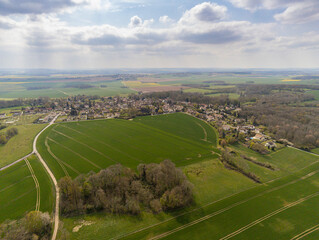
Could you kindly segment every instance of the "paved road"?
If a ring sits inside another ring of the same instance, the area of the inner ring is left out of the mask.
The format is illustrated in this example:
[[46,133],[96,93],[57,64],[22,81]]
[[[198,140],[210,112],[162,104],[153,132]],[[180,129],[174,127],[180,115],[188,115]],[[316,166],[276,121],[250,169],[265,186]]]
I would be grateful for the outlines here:
[[46,129],[52,125],[59,116],[61,114],[58,114],[50,123],[50,124],[43,129],[43,130],[38,133],[33,142],[33,153],[36,154],[42,164],[48,173],[55,187],[56,193],[55,215],[54,218],[54,229],[53,234],[51,239],[54,240],[55,240],[57,235],[59,224],[59,201],[60,197],[59,194],[59,189],[56,178],[55,177],[52,172],[49,168],[44,160],[37,150],[36,145],[38,138]]
[[0,171],[2,171],[18,163],[19,162],[23,161],[24,159],[30,157],[33,153],[33,152],[25,156],[24,157],[17,160],[12,163],[5,166],[1,168],[0,167]]

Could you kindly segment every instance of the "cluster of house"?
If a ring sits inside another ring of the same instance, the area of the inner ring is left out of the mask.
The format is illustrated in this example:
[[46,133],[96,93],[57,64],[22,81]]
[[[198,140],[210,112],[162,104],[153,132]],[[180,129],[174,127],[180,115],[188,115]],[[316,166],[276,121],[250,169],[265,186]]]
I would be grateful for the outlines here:
[[[236,106],[220,106],[209,104],[197,104],[183,101],[175,102],[170,99],[158,99],[148,98],[136,99],[128,97],[114,97],[94,98],[83,96],[79,98],[60,99],[50,102],[45,106],[39,107],[27,107],[20,111],[11,112],[12,114],[17,116],[23,114],[27,115],[36,114],[46,114],[45,117],[38,119],[39,124],[49,122],[54,118],[54,112],[60,112],[62,116],[65,116],[64,121],[85,120],[89,119],[112,118],[116,118],[120,117],[122,113],[131,109],[135,109],[139,110],[146,109],[148,115],[164,114],[178,112],[185,112],[196,117],[203,119],[209,122],[215,122],[219,124],[225,132],[234,131],[245,134],[247,141],[253,140],[261,142],[268,148],[275,148],[276,144],[269,136],[265,135],[261,129],[250,124],[244,119],[238,118],[237,116],[241,109]],[[4,114],[0,114],[0,119],[7,116]]]

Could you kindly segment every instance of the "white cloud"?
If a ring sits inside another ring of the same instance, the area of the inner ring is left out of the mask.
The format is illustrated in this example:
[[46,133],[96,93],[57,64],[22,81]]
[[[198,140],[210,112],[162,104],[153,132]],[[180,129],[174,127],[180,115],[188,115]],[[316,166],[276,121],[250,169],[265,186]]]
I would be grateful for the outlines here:
[[141,18],[137,16],[133,16],[130,20],[129,27],[133,28],[136,27],[141,27],[143,24],[143,22]]
[[276,14],[274,17],[276,20],[285,24],[300,24],[319,20],[319,2],[309,2],[305,1],[305,2],[296,3],[290,6],[283,12],[279,14]]
[[225,18],[226,16],[227,8],[224,6],[219,5],[214,3],[207,2],[203,2],[203,3],[197,5],[191,9],[186,11],[181,18],[179,22],[183,24],[191,24],[199,22],[214,22],[219,21]]
[[159,19],[159,22],[165,24],[167,24],[173,22],[173,19],[172,19],[166,15],[165,16],[161,16]]
[[251,11],[255,11],[259,9],[286,9],[282,13],[276,14],[274,17],[276,20],[285,24],[297,24],[310,22],[319,20],[319,1],[317,0],[257,0],[229,0],[235,7],[243,8]]

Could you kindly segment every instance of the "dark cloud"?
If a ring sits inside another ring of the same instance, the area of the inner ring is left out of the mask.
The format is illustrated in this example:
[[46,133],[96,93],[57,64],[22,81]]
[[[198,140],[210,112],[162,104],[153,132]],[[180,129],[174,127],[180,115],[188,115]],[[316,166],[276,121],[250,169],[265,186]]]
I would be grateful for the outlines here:
[[37,14],[53,12],[58,11],[65,8],[70,7],[76,6],[77,4],[71,0],[0,0],[0,15],[21,14]]

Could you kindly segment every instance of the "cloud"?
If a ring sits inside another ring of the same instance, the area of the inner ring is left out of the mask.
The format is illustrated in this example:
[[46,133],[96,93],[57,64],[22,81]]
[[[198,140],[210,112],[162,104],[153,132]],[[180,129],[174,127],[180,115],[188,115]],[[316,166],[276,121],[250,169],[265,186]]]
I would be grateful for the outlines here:
[[227,8],[224,6],[219,5],[214,3],[207,2],[203,2],[203,3],[197,5],[191,9],[186,11],[181,18],[179,22],[183,24],[187,24],[199,22],[215,22],[224,19],[226,16]]
[[89,0],[34,0],[1,0],[0,3],[0,15],[23,14],[38,14],[54,12],[59,11],[66,8],[78,6],[79,5],[88,4]]
[[319,4],[318,0],[301,0],[303,1],[297,0],[229,0],[235,7],[243,8],[251,11],[255,11],[261,9],[269,9],[267,10],[276,9],[286,9],[282,13],[276,14],[274,17],[276,20],[285,24],[298,24],[310,22],[319,20]]
[[[253,11],[260,9],[269,9],[284,8],[292,4],[300,2],[300,0],[227,0],[230,2],[235,6],[239,8],[242,8]],[[315,1],[317,0],[313,0],[311,1]]]
[[279,14],[276,14],[274,17],[276,20],[285,24],[300,24],[319,20],[319,2],[310,2],[304,1],[306,2],[302,2],[294,4],[290,6],[283,12]]
[[166,14],[165,16],[161,16],[159,19],[159,22],[165,24],[173,22],[173,19],[169,18]]
[[142,19],[141,18],[137,16],[133,16],[130,20],[129,27],[133,28],[136,27],[141,27],[143,23]]
[[3,17],[0,16],[0,29],[11,29],[15,27],[16,26],[16,22],[9,18]]

